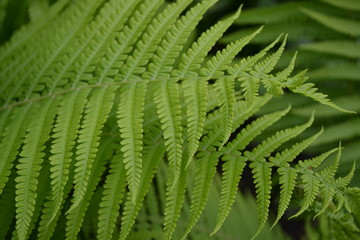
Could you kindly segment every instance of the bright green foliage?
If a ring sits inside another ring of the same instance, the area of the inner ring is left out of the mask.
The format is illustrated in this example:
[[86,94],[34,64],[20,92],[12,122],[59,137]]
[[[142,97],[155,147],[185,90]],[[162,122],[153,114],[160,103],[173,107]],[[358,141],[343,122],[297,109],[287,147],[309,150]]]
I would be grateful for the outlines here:
[[[306,83],[305,71],[293,75],[296,53],[279,72],[273,71],[279,67],[288,37],[281,35],[255,55],[237,60],[238,53],[263,31],[262,26],[210,54],[217,41],[239,16],[241,8],[231,16],[220,21],[201,33],[195,31],[198,24],[216,0],[193,1],[181,0],[171,3],[160,0],[112,0],[56,1],[36,0],[21,6],[28,11],[29,21],[0,47],[0,238],[29,239],[118,239],[154,239],[207,238],[222,239],[223,234],[237,235],[239,217],[232,213],[250,213],[251,217],[244,222],[250,225],[245,237],[284,238],[280,232],[266,233],[262,229],[269,229],[267,222],[270,211],[271,194],[279,196],[276,224],[296,198],[294,191],[303,198],[297,215],[311,209],[319,218],[324,215],[343,216],[359,219],[359,189],[347,187],[355,173],[355,165],[346,176],[338,177],[336,173],[340,165],[341,145],[334,163],[329,165],[326,160],[336,149],[308,160],[299,160],[302,152],[314,141],[321,138],[322,130],[297,143],[290,141],[310,127],[314,120],[314,114],[303,125],[291,124],[274,132],[266,130],[277,124],[283,124],[291,106],[261,114],[273,96],[283,98],[287,90],[300,94],[341,111],[340,115],[347,112],[333,103],[310,83]],[[243,172],[252,175],[255,188],[257,216],[255,202],[238,194]],[[12,1],[0,1],[0,33],[8,13],[1,7],[8,6]],[[328,48],[326,44],[309,47],[318,52]],[[356,52],[333,53],[358,58]],[[342,100],[350,106],[353,98]],[[280,193],[274,187],[278,181]],[[306,108],[301,114],[308,116]],[[221,166],[222,174],[216,173]]]
[[[348,0],[340,1],[330,0],[302,1],[288,1],[268,7],[251,8],[244,10],[240,18],[234,21],[241,29],[224,36],[220,41],[227,43],[243,34],[251,32],[258,25],[267,24],[267,28],[253,40],[255,47],[261,47],[271,42],[280,33],[288,33],[289,46],[284,53],[286,61],[280,61],[277,68],[281,72],[282,68],[288,65],[288,61],[293,54],[297,52],[297,58],[295,71],[304,68],[309,68],[307,76],[299,72],[298,77],[289,77],[287,82],[292,91],[299,93],[303,93],[321,103],[328,105],[327,96],[335,103],[345,109],[358,112],[358,99],[359,93],[355,90],[360,87],[359,82],[359,53],[360,47],[358,40],[360,25],[359,4],[358,0]],[[324,136],[320,136],[318,140],[306,151],[310,154],[318,154],[336,146],[340,140],[346,149],[343,153],[343,159],[347,164],[339,170],[343,175],[350,170],[353,160],[357,158],[360,153],[355,146],[359,143],[359,136],[358,127],[353,127],[359,122],[359,115],[339,114],[339,111],[332,111],[322,105],[308,101],[295,95],[288,96],[287,101],[274,101],[274,110],[283,107],[288,100],[294,106],[292,116],[288,118],[288,123],[297,122],[300,116],[304,117],[309,114],[315,109],[316,118],[315,126],[320,127],[324,126],[326,130]],[[316,88],[310,83],[297,87],[292,86],[293,82],[302,82],[308,76],[310,80],[320,84],[321,91],[327,94],[318,93]],[[350,102],[343,102],[344,98],[354,99]],[[331,115],[340,117],[330,119],[326,117]],[[251,27],[244,26],[251,23]]]

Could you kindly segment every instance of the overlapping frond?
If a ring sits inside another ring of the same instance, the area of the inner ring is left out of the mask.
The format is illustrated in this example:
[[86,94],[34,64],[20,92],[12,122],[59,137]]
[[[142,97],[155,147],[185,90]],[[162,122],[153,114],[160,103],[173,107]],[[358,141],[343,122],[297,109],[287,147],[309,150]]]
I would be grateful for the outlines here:
[[[207,203],[214,205],[213,193],[215,185],[219,208],[217,218],[212,217],[214,229],[211,235],[216,238],[239,195],[239,184],[244,170],[253,176],[259,221],[256,237],[267,224],[275,173],[279,176],[280,193],[278,214],[275,223],[283,216],[293,198],[294,189],[299,188],[304,200],[297,215],[314,208],[316,214],[328,214],[328,207],[335,205],[339,213],[358,215],[358,190],[348,187],[354,174],[355,167],[344,177],[336,178],[340,157],[340,149],[333,164],[316,170],[335,149],[310,160],[298,161],[300,154],[319,136],[320,132],[294,144],[290,140],[301,134],[312,124],[314,116],[305,124],[283,129],[275,133],[265,131],[290,112],[290,107],[257,116],[259,109],[266,105],[273,96],[279,97],[287,90],[309,97],[339,110],[343,110],[329,100],[310,83],[306,83],[305,71],[293,75],[296,55],[278,72],[287,38],[281,35],[266,47],[253,56],[236,61],[240,51],[261,33],[263,26],[242,36],[210,56],[211,49],[240,14],[240,10],[201,33],[194,33],[198,24],[216,0],[206,0],[193,4],[192,0],[181,0],[171,3],[160,0],[133,1],[129,0],[40,1],[30,3],[30,22],[0,48],[0,203],[1,223],[0,236],[4,238],[25,239],[33,238],[44,239],[76,239],[80,236],[107,239],[135,237],[149,238],[156,236],[165,239],[195,237],[193,230],[197,230]],[[163,228],[159,219],[151,219],[150,215],[162,215]],[[221,166],[221,184],[215,179]],[[157,225],[148,236],[144,230]],[[189,219],[186,225],[178,224],[185,219]],[[311,51],[322,51],[319,46]],[[280,149],[286,143],[289,149]],[[278,44],[278,49],[270,52]],[[352,56],[358,57],[355,51]]]

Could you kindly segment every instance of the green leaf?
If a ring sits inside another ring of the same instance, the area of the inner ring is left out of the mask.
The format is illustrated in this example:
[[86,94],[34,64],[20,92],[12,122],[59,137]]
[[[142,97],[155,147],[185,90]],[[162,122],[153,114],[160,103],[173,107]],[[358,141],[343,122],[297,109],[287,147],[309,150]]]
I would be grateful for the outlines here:
[[120,103],[118,106],[117,118],[118,116],[118,124],[120,131],[120,135],[122,139],[121,144],[121,151],[125,154],[123,159],[127,177],[127,182],[134,202],[139,188],[139,187],[142,170],[143,128],[142,124],[143,120],[144,104],[147,85],[147,82],[143,81],[144,82],[136,82],[123,86],[120,90]]

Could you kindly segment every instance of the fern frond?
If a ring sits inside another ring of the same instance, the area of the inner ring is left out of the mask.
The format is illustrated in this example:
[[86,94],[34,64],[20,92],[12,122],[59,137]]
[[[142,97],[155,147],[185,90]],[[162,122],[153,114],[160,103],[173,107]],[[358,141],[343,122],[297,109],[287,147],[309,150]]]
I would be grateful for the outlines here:
[[212,6],[217,0],[206,0],[199,3],[193,7],[183,16],[178,20],[167,34],[161,43],[159,48],[157,49],[156,54],[153,58],[153,62],[149,64],[148,69],[148,73],[145,74],[146,78],[155,79],[161,74],[165,74],[169,73],[172,69],[171,65],[175,62],[175,59],[182,48],[188,37],[190,32],[194,29],[196,25],[201,19],[206,10]]
[[118,124],[120,131],[122,140],[121,142],[122,146],[121,149],[124,154],[124,158],[123,159],[127,177],[127,182],[134,201],[136,197],[140,182],[142,165],[142,149],[143,143],[142,139],[143,135],[143,126],[142,128],[145,94],[146,94],[147,82],[143,81],[144,82],[132,83],[121,88],[120,101],[121,102],[118,107]]
[[[229,64],[232,60],[245,45],[260,32],[262,28],[260,28],[253,33],[238,40],[233,43],[229,44],[224,50],[218,51],[214,57],[206,63],[206,68],[203,68],[200,73],[204,76],[219,77],[225,73],[221,72],[226,69]],[[222,145],[227,141],[231,133],[233,114],[234,114],[233,105],[234,100],[233,91],[228,90],[233,88],[234,81],[232,77],[227,78],[221,78],[216,81],[215,86],[217,90],[218,94],[221,98],[220,105],[223,112],[224,119],[225,123],[224,128],[224,137]]]
[[254,70],[259,74],[268,73],[272,71],[279,60],[284,50],[287,38],[287,35],[285,35],[284,39],[280,46],[276,52],[272,54],[261,62],[256,64],[254,67]]
[[291,162],[305,149],[311,144],[323,133],[323,129],[321,129],[318,133],[306,139],[299,143],[294,144],[290,149],[287,149],[281,152],[282,153],[277,153],[275,157],[270,157],[269,160],[273,163],[280,166],[287,166],[286,162]]
[[220,148],[221,149],[228,140],[230,136],[232,129],[235,110],[234,109],[235,99],[234,90],[235,82],[233,77],[220,77],[215,84],[215,90],[216,88],[218,94],[218,98],[222,100],[220,100],[221,111],[223,112],[223,116],[224,130],[225,130],[224,134],[224,138]]
[[135,74],[140,75],[145,72],[145,67],[151,59],[153,52],[166,34],[166,32],[172,25],[176,21],[176,17],[184,10],[191,0],[184,1],[178,1],[174,3],[167,5],[167,7],[153,18],[145,32],[141,37],[141,39],[136,43],[136,47],[131,55],[127,57],[125,65],[120,69],[120,73],[124,75],[120,77],[127,80],[131,74]]
[[268,162],[262,161],[255,161],[250,164],[250,167],[252,170],[256,191],[257,204],[259,212],[259,224],[258,229],[252,239],[254,239],[260,232],[263,228],[267,220],[269,211],[270,201],[270,197],[272,185],[271,178],[271,170],[272,164]]
[[101,64],[97,70],[99,77],[99,82],[101,82],[107,77],[111,77],[116,76],[119,72],[119,70],[124,63],[127,56],[132,50],[134,45],[144,29],[146,28],[152,17],[156,11],[163,2],[163,0],[146,0],[139,4],[139,5],[131,15],[128,21],[124,26],[119,35],[114,38],[110,45],[108,49],[104,54],[104,56],[102,59]]
[[281,166],[278,169],[279,176],[280,174],[279,182],[281,190],[280,193],[280,197],[278,211],[276,219],[272,227],[276,225],[285,212],[290,202],[295,185],[295,181],[297,177],[297,172],[295,168],[290,168],[288,162],[292,162],[302,151],[318,138],[322,132],[322,129],[320,132],[309,138],[297,144],[293,145],[291,149],[287,149],[281,152],[282,153],[277,153],[275,157],[270,157],[270,162],[277,166]]
[[241,18],[238,18],[235,22],[235,24],[242,24],[240,25],[247,24],[271,24],[280,22],[281,23],[286,22],[291,20],[295,21],[296,20],[300,20],[304,18],[301,14],[298,13],[298,7],[306,7],[311,9],[315,7],[319,8],[319,3],[315,2],[301,1],[296,2],[287,2],[283,4],[276,5],[269,7],[256,8],[252,9],[248,9],[242,14]]
[[11,39],[3,45],[0,49],[0,60],[3,61],[9,58],[19,52],[19,51],[24,45],[29,43],[29,39],[36,38],[36,34],[45,26],[55,18],[59,16],[58,15],[64,8],[69,0],[60,0],[55,3],[51,6],[47,12],[47,15],[35,22],[31,22],[27,25],[23,26],[22,28],[15,32]]
[[[5,96],[9,99],[16,98],[21,91],[26,91],[23,97],[27,99],[36,92],[38,88],[43,89],[45,84],[41,84],[40,81],[44,79],[48,81],[48,78],[43,78],[46,73],[60,54],[67,50],[71,41],[78,33],[82,31],[83,24],[89,20],[101,1],[85,1],[76,3],[76,7],[72,7],[57,19],[57,22],[52,26],[48,26],[47,31],[43,32],[47,37],[49,33],[54,38],[49,39],[33,39],[38,42],[32,42],[32,44],[36,46],[43,42],[44,46],[29,50],[34,52],[34,54],[28,53],[32,56],[39,58],[34,63],[28,62],[26,66],[21,65],[21,70],[16,75],[16,85],[11,85],[7,86],[9,89],[9,95]],[[59,33],[55,34],[56,29],[63,29]],[[14,81],[14,79],[6,79],[10,81]]]
[[312,115],[308,122],[302,125],[296,127],[278,131],[272,136],[266,139],[254,149],[250,152],[249,151],[245,152],[245,156],[254,161],[259,160],[270,155],[270,153],[282,144],[291,139],[295,137],[301,133],[306,129],[311,126],[314,120],[314,115]]
[[301,11],[308,16],[318,22],[329,28],[339,32],[344,33],[348,35],[356,37],[360,36],[360,23],[350,20],[343,18],[331,16],[323,13],[303,8],[302,7]]
[[[61,219],[61,211],[60,211],[64,206],[65,202],[65,198],[60,199],[60,203],[52,201],[53,196],[51,191],[49,191],[49,193],[47,197],[46,198],[42,211],[41,217],[40,218],[37,239],[42,240],[50,240],[55,232],[55,228],[59,225],[58,221],[60,217]],[[69,179],[64,187],[63,192],[63,196],[67,196],[68,195],[70,191],[72,186],[73,172],[73,165],[70,165],[71,169]],[[56,210],[57,208],[57,212],[53,212]]]
[[110,164],[110,169],[105,182],[103,194],[98,213],[98,220],[97,239],[111,239],[117,218],[119,213],[119,206],[122,202],[125,189],[126,181],[126,175],[123,162],[123,158],[122,154],[117,154],[111,159]]
[[157,112],[159,117],[162,124],[161,127],[164,130],[163,135],[165,140],[165,144],[169,157],[169,166],[171,170],[172,174],[174,174],[173,185],[177,182],[180,174],[180,169],[182,157],[182,147],[183,141],[182,137],[181,114],[180,103],[178,87],[177,83],[173,81],[163,81],[158,83],[155,90],[155,102],[157,105]]
[[360,44],[357,43],[352,41],[322,41],[324,42],[320,42],[312,43],[301,46],[302,49],[316,52],[330,54],[346,57],[358,59],[360,58]]
[[92,92],[90,98],[85,107],[85,114],[81,129],[80,129],[77,149],[76,153],[75,172],[74,182],[75,186],[73,203],[68,212],[70,212],[76,208],[83,199],[88,185],[88,181],[96,154],[99,140],[99,136],[104,123],[106,120],[111,109],[114,97],[115,87],[106,87],[108,88],[94,89]]
[[305,169],[309,169],[318,167],[325,159],[333,153],[339,149],[336,148],[331,150],[330,150],[318,156],[311,159],[305,160],[300,160],[297,165],[296,167],[298,168]]
[[227,144],[225,150],[222,150],[226,153],[230,153],[233,151],[239,151],[244,150],[247,145],[257,136],[263,131],[279,120],[282,117],[287,114],[290,110],[290,105],[287,109],[269,114],[263,116],[255,120],[250,124],[249,124],[244,128],[241,131],[236,137],[236,138]]
[[[113,138],[108,137],[104,139],[100,143],[98,152],[93,162],[92,168],[88,177],[87,187],[85,190],[82,201],[79,202],[78,206],[71,211],[68,211],[66,218],[65,237],[66,240],[73,240],[77,239],[77,235],[79,232],[84,219],[85,214],[96,187],[105,169],[105,164],[107,163],[108,159],[112,157],[112,154],[115,147]],[[76,169],[75,171],[75,178],[76,176]]]
[[251,70],[253,66],[256,63],[267,54],[267,52],[275,46],[280,40],[282,36],[283,35],[280,35],[268,45],[264,48],[258,53],[253,56],[248,57],[241,60],[240,63],[238,63],[234,65],[229,67],[227,71],[230,72],[228,73],[234,75],[238,76],[243,71],[247,71]]
[[11,117],[10,116],[11,121],[4,131],[3,135],[1,136],[0,149],[2,153],[0,156],[0,195],[1,195],[9,177],[13,163],[17,155],[19,150],[18,150],[22,142],[22,138],[25,136],[28,126],[28,122],[24,120],[28,114],[34,112],[34,108],[32,104],[27,105],[22,107],[14,110]]
[[221,191],[221,197],[219,207],[218,215],[216,219],[216,225],[213,231],[210,235],[212,235],[219,231],[221,227],[229,213],[231,209],[231,207],[235,200],[236,193],[238,189],[238,184],[240,180],[243,170],[246,164],[246,159],[238,154],[238,158],[228,157],[223,157],[224,162],[223,167],[223,177]]
[[297,213],[290,217],[291,218],[297,217],[298,216],[308,209],[315,199],[315,198],[319,191],[320,186],[320,182],[314,175],[310,174],[306,175],[302,175],[302,177],[304,188],[304,198],[302,204],[301,202],[301,207],[299,211]]
[[[185,91],[184,92],[186,102],[188,107],[187,110],[188,121],[187,126],[189,142],[189,158],[187,168],[190,163],[190,161],[194,155],[198,146],[204,124],[206,112],[207,92],[207,83],[206,79],[194,79],[188,78],[190,79],[185,79],[183,83]],[[179,67],[179,71],[175,72],[176,76],[181,77],[189,71],[195,71],[201,67],[201,63],[208,52],[240,13],[240,8],[233,16],[223,21],[217,23],[199,37],[182,57]]]
[[216,153],[207,153],[201,152],[197,157],[198,159],[196,160],[194,169],[195,173],[195,178],[194,182],[195,182],[192,193],[190,210],[188,223],[184,234],[182,239],[186,239],[187,236],[198,220],[205,207],[209,194],[212,180],[216,172],[216,167],[218,160],[220,154]]
[[360,3],[355,0],[344,0],[340,1],[332,0],[319,0],[324,2],[335,6],[338,7],[349,10],[354,11],[360,11]]
[[295,93],[301,94],[310,98],[324,105],[327,105],[333,108],[346,113],[355,113],[355,112],[347,110],[344,109],[336,105],[330,101],[327,97],[327,95],[317,92],[318,89],[314,87],[314,84],[312,83],[306,83],[302,85],[295,87],[289,87],[290,90]]
[[272,226],[272,228],[275,226],[284,214],[289,205],[293,192],[294,189],[296,184],[297,172],[295,169],[287,167],[279,167],[277,171],[280,176],[279,179],[280,189],[281,187],[280,193],[280,197],[277,215],[275,221]]
[[[94,68],[91,64],[94,59],[102,55],[104,48],[108,46],[113,32],[120,31],[126,22],[127,17],[131,14],[133,10],[136,6],[136,2],[128,0],[118,2],[112,1],[105,3],[103,7],[99,10],[99,13],[91,24],[86,25],[84,30],[71,42],[71,48],[66,51],[67,52],[56,59],[56,63],[52,69],[48,69],[48,75],[53,75],[55,71],[57,73],[48,90],[51,94],[58,85],[65,85],[65,88],[78,86],[80,81],[91,82]],[[42,81],[47,81],[45,77]]]
[[357,64],[353,64],[350,63],[346,64],[340,64],[335,66],[337,67],[329,66],[325,66],[311,71],[308,75],[310,78],[319,81],[319,80],[332,79],[340,79],[356,81],[360,81],[359,74],[360,76],[360,70]]
[[173,178],[176,176],[170,175],[169,178],[169,182],[166,189],[166,195],[164,215],[164,224],[162,238],[163,240],[167,240],[172,239],[173,232],[174,232],[177,225],[177,221],[178,221],[183,204],[185,196],[186,186],[186,180],[187,172],[185,168],[186,166],[186,161],[182,160],[181,165],[180,174],[174,186],[174,182]]
[[29,125],[29,129],[24,141],[24,145],[20,154],[19,164],[16,166],[18,175],[15,180],[16,182],[16,229],[17,235],[20,240],[26,239],[35,209],[37,194],[38,177],[41,169],[44,155],[45,143],[48,139],[55,113],[54,100],[50,98],[50,101],[46,101],[43,106],[39,110],[38,114],[33,116]]
[[187,130],[189,146],[189,158],[187,161],[186,168],[188,168],[191,161],[197,149],[199,144],[199,140],[202,135],[206,115],[208,92],[207,82],[203,79],[193,79],[190,77],[183,82],[184,94],[186,98],[185,100],[187,105]]
[[[162,123],[162,128],[164,131],[165,144],[169,155],[170,167],[175,177],[173,179],[175,184],[180,174],[182,143],[183,143],[182,136],[180,101],[178,91],[178,86],[175,80],[168,81],[164,81],[158,84],[156,91],[155,101],[157,105],[159,117]],[[203,14],[215,1],[214,0],[210,0],[198,4],[192,8],[182,17],[176,22],[174,27],[168,32],[153,58],[153,62],[149,64],[147,72],[144,77],[146,78],[155,79],[160,75],[167,75],[172,69],[171,65],[175,62],[175,58],[181,49],[189,34],[201,18]]]
[[156,172],[157,167],[162,158],[165,151],[164,147],[161,145],[159,145],[155,148],[145,147],[143,156],[144,156],[143,174],[142,175],[140,187],[135,203],[134,203],[132,199],[129,195],[124,208],[123,215],[121,221],[121,231],[119,239],[124,240],[128,236],[135,221],[135,219],[140,210],[145,196],[151,186],[151,182]]
[[54,124],[53,135],[54,140],[50,151],[52,154],[49,158],[51,166],[50,171],[51,171],[52,199],[54,205],[52,218],[48,221],[51,223],[54,217],[58,214],[64,195],[64,188],[68,180],[69,170],[68,171],[72,158],[74,145],[80,123],[81,115],[85,105],[87,96],[89,91],[85,90],[81,90],[83,91],[71,92],[62,98],[57,115],[56,123]]

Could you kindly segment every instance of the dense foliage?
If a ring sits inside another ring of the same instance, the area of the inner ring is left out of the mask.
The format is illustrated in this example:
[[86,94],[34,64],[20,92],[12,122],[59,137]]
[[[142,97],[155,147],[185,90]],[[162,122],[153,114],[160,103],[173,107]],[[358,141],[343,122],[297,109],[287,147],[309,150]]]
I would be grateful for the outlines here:
[[[246,239],[259,236],[263,239],[286,238],[284,233],[276,226],[291,204],[299,207],[291,216],[296,217],[308,210],[313,213],[308,216],[320,216],[323,222],[336,223],[338,236],[342,239],[359,239],[357,223],[360,218],[360,189],[348,186],[356,171],[355,163],[342,177],[337,175],[343,150],[341,143],[334,148],[323,150],[318,154],[301,154],[325,131],[320,127],[310,128],[314,121],[314,113],[303,110],[306,120],[288,127],[286,118],[292,107],[287,104],[273,111],[268,107],[273,98],[286,99],[287,92],[303,96],[349,116],[353,113],[334,104],[312,84],[308,83],[305,71],[295,71],[296,53],[283,65],[279,61],[286,48],[286,42],[290,35],[275,36],[255,54],[237,58],[241,50],[262,35],[262,26],[238,37],[217,51],[217,42],[232,24],[242,18],[241,9],[203,31],[194,33],[198,24],[217,0],[166,2],[162,0],[56,0],[14,1],[0,0],[0,30],[3,34],[0,50],[0,239],[128,239],[184,239],[188,237],[194,239],[213,237],[220,239],[242,237]],[[250,195],[241,196],[238,187],[243,173],[252,177],[256,206]],[[261,232],[264,228],[269,230],[268,219],[270,214],[275,214],[274,232]],[[250,227],[230,226],[238,221]],[[296,138],[305,131],[305,137]],[[308,15],[317,13],[304,10]],[[229,217],[231,222],[224,222]]]

